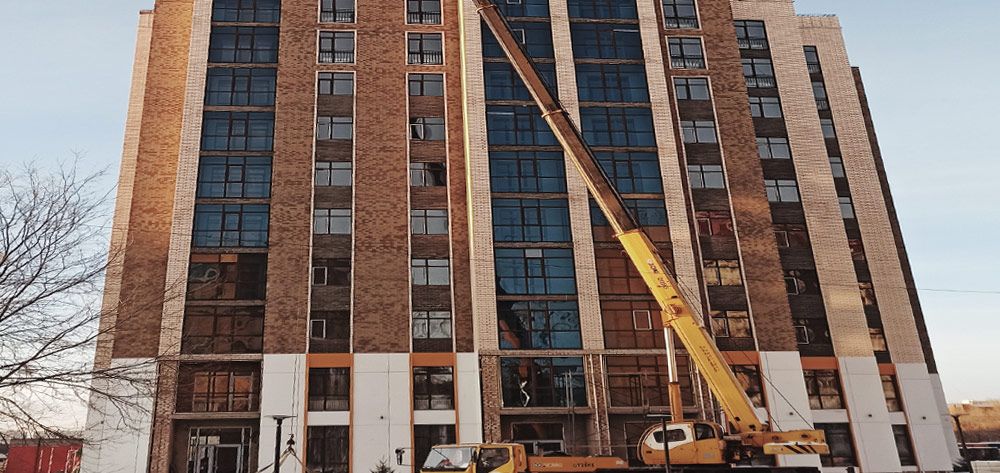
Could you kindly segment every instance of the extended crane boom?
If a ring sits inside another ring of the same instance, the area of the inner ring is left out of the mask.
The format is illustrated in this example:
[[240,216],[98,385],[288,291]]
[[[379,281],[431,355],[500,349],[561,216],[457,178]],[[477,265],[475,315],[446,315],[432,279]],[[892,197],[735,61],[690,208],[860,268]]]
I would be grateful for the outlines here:
[[532,61],[515,38],[504,17],[492,0],[473,0],[481,17],[492,32],[539,107],[543,117],[562,146],[566,156],[577,168],[594,198],[614,230],[616,235],[660,306],[663,325],[676,333],[721,405],[730,425],[730,433],[739,435],[743,446],[763,448],[767,454],[829,453],[822,431],[810,430],[783,432],[771,432],[768,425],[760,422],[749,399],[723,357],[680,290],[677,282],[665,266],[654,245],[628,210],[624,201],[602,169],[599,162],[566,112],[544,82]]

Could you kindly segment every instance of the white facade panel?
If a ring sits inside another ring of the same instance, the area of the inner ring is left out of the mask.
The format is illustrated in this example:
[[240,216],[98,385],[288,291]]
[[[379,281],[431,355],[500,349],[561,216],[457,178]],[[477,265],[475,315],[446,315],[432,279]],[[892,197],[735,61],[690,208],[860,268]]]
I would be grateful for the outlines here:
[[394,462],[393,453],[395,449],[402,448],[409,452],[411,447],[411,380],[409,354],[357,354],[354,358],[354,370],[352,384],[353,414],[353,428],[351,434],[352,452],[352,472],[369,472],[379,461]]
[[924,363],[897,363],[896,368],[897,380],[909,424],[910,434],[918,464],[924,471],[949,471],[952,467],[951,455],[941,424],[941,417],[933,385]]
[[[768,380],[763,383],[770,412],[772,426],[775,430],[784,431],[813,428],[813,420],[803,375],[800,354],[796,352],[760,352],[760,366],[762,377]],[[819,455],[783,455],[777,459],[780,466],[820,466]]]
[[457,353],[456,358],[455,376],[457,403],[457,413],[459,425],[456,432],[458,440],[462,442],[482,442],[483,437],[482,414],[482,394],[478,353]]
[[[292,434],[297,438],[294,447],[299,458],[303,458],[303,448],[305,444],[304,431],[307,362],[304,354],[284,354],[280,355],[263,355],[261,374],[260,430],[258,452],[258,466],[273,464],[276,422],[272,416],[295,416],[282,421],[282,443],[286,443]],[[281,464],[280,473],[296,473],[300,471],[294,459],[289,458]]]
[[[110,382],[98,379],[95,383],[95,390],[105,391],[114,396],[133,398],[136,405],[133,409],[123,409],[118,405],[113,405],[106,397],[95,395],[91,397],[84,439],[89,445],[83,449],[81,463],[81,473],[129,473],[146,471],[149,459],[154,398],[151,390],[144,392],[137,391],[133,384],[128,382]],[[139,379],[149,380],[151,387],[157,375],[156,363],[151,359],[116,359],[111,362],[111,367],[136,367],[130,374]]]
[[896,448],[877,363],[874,357],[842,357],[838,359],[844,395],[850,417],[850,423],[856,451],[863,471],[880,472],[898,472],[902,471]]

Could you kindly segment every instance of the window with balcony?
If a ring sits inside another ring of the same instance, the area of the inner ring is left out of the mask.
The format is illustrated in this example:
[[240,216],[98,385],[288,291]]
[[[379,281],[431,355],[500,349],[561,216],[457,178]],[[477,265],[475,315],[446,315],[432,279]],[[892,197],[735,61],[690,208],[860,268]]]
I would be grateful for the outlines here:
[[812,88],[818,111],[830,111],[830,105],[825,85],[825,83],[821,81],[812,81]]
[[351,23],[355,22],[356,14],[355,0],[320,0],[320,23]]
[[410,163],[409,167],[410,177],[410,185],[413,187],[432,187],[445,186],[447,182],[446,163],[425,163]]
[[808,233],[804,225],[786,224],[775,224],[774,229],[778,248],[810,248]]
[[449,311],[437,310],[416,310],[412,312],[412,335],[414,340],[441,339],[450,339],[452,335],[452,327],[451,314]]
[[510,151],[491,151],[489,155],[491,188],[494,192],[558,193],[566,192],[565,166],[561,152]]
[[537,358],[511,358],[503,357],[501,361],[501,383],[503,407],[511,408],[522,407],[555,407],[588,406],[583,366],[583,359],[579,357]]
[[[486,100],[513,100],[532,101],[533,99],[522,81],[509,63],[503,62],[484,62],[483,66]],[[552,91],[556,91],[556,84],[555,63],[536,63],[535,66],[543,80]]]
[[418,286],[447,286],[451,284],[450,275],[449,259],[419,259],[415,258],[411,260],[411,274],[412,284]]
[[351,335],[351,320],[350,311],[323,311],[313,310],[310,315],[310,334],[309,349],[311,353],[346,353],[350,351]]
[[570,23],[574,57],[578,59],[606,59],[639,60],[643,58],[642,45],[638,27],[634,25],[627,25],[612,23]]
[[605,19],[638,19],[637,9],[635,0],[569,0],[568,4],[569,14],[570,18]]
[[256,0],[252,1],[242,0],[214,0],[213,5],[212,22],[219,22],[271,23],[278,23],[280,18],[280,0]]
[[763,392],[763,386],[761,379],[759,368],[754,365],[730,365],[739,383],[751,401],[754,407],[765,407],[765,402]]
[[316,139],[321,141],[330,140],[349,140],[353,139],[354,123],[353,117],[333,116],[317,116]]
[[420,141],[444,141],[446,132],[445,125],[445,121],[443,117],[410,117],[410,139]]
[[583,102],[649,102],[649,98],[645,67],[640,64],[576,64],[576,71],[579,100]]
[[842,217],[845,219],[855,219],[856,217],[855,209],[852,198],[848,196],[848,197],[840,196],[842,197],[838,197],[838,201]]
[[599,248],[595,251],[599,292],[603,295],[647,295],[649,291],[636,267],[622,250],[613,248]]
[[820,61],[817,48],[814,46],[804,46],[804,52],[806,60],[807,67],[810,74],[814,74],[822,72]]
[[318,76],[318,91],[319,95],[334,95],[349,96],[354,95],[354,74],[350,72],[321,72]]
[[508,0],[495,2],[498,8],[506,17],[545,17],[549,16],[549,11],[548,0]]
[[278,27],[221,26],[213,27],[210,36],[209,55],[208,62],[213,63],[277,63],[278,57]]
[[764,22],[760,21],[743,20],[739,20],[735,22],[738,44],[740,49],[763,50],[769,49],[765,26]]
[[309,426],[307,432],[307,449],[306,468],[310,471],[328,473],[348,473],[350,457],[350,426]]
[[567,295],[576,293],[574,260],[571,249],[527,249],[497,248],[495,253],[498,293],[510,295],[521,294],[534,294]]
[[407,0],[407,24],[442,24],[441,0]]
[[351,187],[353,180],[352,163],[348,162],[325,162],[321,161],[315,163],[315,174],[314,181],[316,187]]
[[407,33],[408,55],[408,64],[429,65],[438,65],[443,64],[444,59],[443,52],[443,39],[441,33]]
[[410,96],[444,96],[444,76],[441,74],[415,74],[408,74],[408,90]]
[[726,187],[725,176],[721,165],[688,165],[688,175],[691,188],[696,189],[722,189]]
[[750,97],[749,101],[752,118],[781,118],[783,115],[780,100],[778,97]]
[[667,28],[698,28],[699,24],[696,4],[696,0],[663,0],[662,4],[664,15],[664,26]]
[[662,327],[659,316],[659,307],[656,302],[651,300],[637,301],[625,301],[603,300],[601,304],[602,324],[606,348],[612,349],[655,348],[664,348],[664,339]]
[[846,170],[844,166],[844,162],[842,157],[834,156],[830,156],[829,160],[833,177],[838,178],[846,178]]
[[702,69],[706,67],[706,63],[701,38],[692,38],[672,37],[668,39],[669,53],[672,69]]
[[209,111],[204,113],[202,129],[201,149],[207,151],[269,151],[273,150],[274,114],[270,112],[243,112]]
[[493,199],[493,218],[494,240],[498,242],[569,242],[571,238],[568,203],[566,199]]
[[581,332],[578,307],[576,301],[498,301],[498,328],[501,349],[522,350],[545,349],[578,349],[582,347]]
[[710,312],[710,323],[712,335],[717,338],[739,338],[750,339],[753,337],[751,329],[750,317],[748,311],[728,310],[716,310]]
[[416,235],[447,235],[449,232],[448,210],[411,210],[410,217],[411,234]]
[[681,120],[680,122],[683,140],[684,144],[705,143],[713,144],[718,142],[717,138],[715,122],[710,120],[690,121]]
[[449,410],[454,409],[454,376],[452,367],[413,367],[413,410]]
[[827,442],[830,448],[830,455],[820,455],[821,466],[857,466],[856,457],[849,423],[816,423],[815,428],[824,431]]
[[533,106],[513,106],[487,105],[487,125],[488,141],[490,145],[523,145],[558,146],[559,144],[549,127],[542,117],[537,107]]
[[187,299],[192,300],[261,300],[265,299],[266,281],[266,254],[192,254],[188,272]]
[[638,152],[616,151],[614,152],[599,152],[595,153],[603,170],[615,184],[617,190],[622,194],[643,193],[662,193],[662,178],[660,174],[660,168],[657,154],[652,152]]
[[308,411],[350,411],[351,375],[350,368],[310,368],[308,378]]
[[704,278],[708,286],[737,286],[742,285],[742,277],[741,275],[739,261],[735,260],[703,260]]
[[319,55],[318,59],[319,63],[353,63],[355,60],[355,33],[351,31],[321,31],[319,34]]
[[271,157],[214,157],[204,156],[200,158],[196,194],[197,198],[266,198],[270,197],[271,177]]
[[205,105],[210,106],[273,106],[275,101],[276,81],[276,69],[270,68],[222,68],[215,67],[207,69]]
[[223,412],[253,412],[259,410],[260,384],[260,367],[252,364],[205,364],[181,365],[178,377],[178,386],[177,411],[206,413]]
[[745,81],[748,88],[775,88],[776,84],[773,65],[771,59],[759,58],[742,58],[742,64]]
[[685,100],[706,101],[711,100],[711,96],[708,79],[704,78],[674,78],[674,86],[677,100]]
[[263,324],[264,308],[259,306],[200,306],[194,305],[185,307],[181,352],[185,354],[232,354],[261,353],[263,348]]
[[651,110],[647,108],[591,107],[584,107],[580,109],[581,130],[587,143],[594,146],[637,147],[651,147],[656,146]]
[[763,159],[791,159],[791,152],[788,139],[775,137],[757,137],[756,141],[760,158]]
[[844,409],[840,385],[840,381],[836,370],[808,370],[803,370],[811,409]]
[[266,247],[268,242],[269,205],[245,204],[196,204],[195,209],[194,223],[192,233],[192,247]]
[[351,234],[352,228],[352,209],[315,209],[313,223],[314,234],[319,235],[333,235],[338,234],[343,235],[347,235]]
[[820,118],[821,127],[824,138],[829,139],[837,139],[837,134],[836,129],[834,123],[832,119],[824,118]]
[[796,180],[772,180],[766,179],[764,182],[768,201],[774,203],[784,203],[801,202]]
[[[551,28],[549,22],[527,22],[513,21],[509,23],[515,37],[520,43],[527,54],[533,58],[554,58]],[[483,56],[493,58],[507,58],[496,39],[488,29],[484,27],[483,40]]]
[[727,211],[697,211],[695,216],[698,233],[700,237],[721,237],[730,238],[735,236],[734,226],[731,214]]
[[[664,201],[660,199],[625,199],[626,208],[645,229],[649,237],[655,242],[664,242],[669,241],[669,233],[667,227],[667,216]],[[609,222],[602,211],[597,205],[595,201],[590,200],[590,209],[591,223],[595,230],[595,237],[602,241],[613,241],[613,233]]]

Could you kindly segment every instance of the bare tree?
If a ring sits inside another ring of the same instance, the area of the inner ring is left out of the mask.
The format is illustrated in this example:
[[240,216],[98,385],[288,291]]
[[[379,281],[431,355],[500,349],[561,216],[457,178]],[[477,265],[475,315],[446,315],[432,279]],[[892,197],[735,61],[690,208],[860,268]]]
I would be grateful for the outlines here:
[[[98,337],[114,328],[100,325],[101,316],[117,308],[100,307],[103,276],[110,263],[121,256],[121,248],[109,251],[109,192],[103,182],[104,172],[80,173],[78,160],[48,170],[33,163],[0,170],[0,428],[21,436],[68,436],[75,425],[66,418],[81,418],[91,398],[102,398],[101,408],[130,413],[142,408],[138,400],[154,391],[149,376],[136,376],[136,366],[95,366],[93,356]],[[107,387],[123,385],[130,389],[111,390]]]

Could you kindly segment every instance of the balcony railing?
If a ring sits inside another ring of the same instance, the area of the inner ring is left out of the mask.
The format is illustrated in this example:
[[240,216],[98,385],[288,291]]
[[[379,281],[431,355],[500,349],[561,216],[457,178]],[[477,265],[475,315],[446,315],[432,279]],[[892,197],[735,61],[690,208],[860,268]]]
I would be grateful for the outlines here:
[[353,63],[355,60],[355,56],[354,51],[342,51],[322,52],[319,53],[319,63]]
[[818,111],[829,111],[830,109],[830,105],[828,100],[824,99],[816,99],[816,102]]
[[820,64],[816,63],[807,63],[807,68],[809,73],[812,74],[821,73],[822,71]]
[[410,52],[408,55],[408,64],[437,65],[443,64],[443,55],[441,51],[433,52],[430,51],[426,52]]
[[677,69],[705,69],[705,62],[704,58],[671,58],[671,67]]
[[738,44],[740,49],[761,50],[765,50],[769,49],[769,43],[767,39],[758,39],[738,38]]
[[776,82],[774,77],[768,76],[752,76],[748,77],[745,77],[746,83],[747,88],[772,88],[776,87]]
[[440,12],[408,12],[407,17],[407,22],[410,24],[441,24],[442,18]]
[[695,29],[699,27],[699,23],[697,18],[676,18],[667,17],[665,20],[665,28],[682,29]]
[[338,10],[336,11],[323,11],[320,15],[320,22],[327,23],[351,23],[355,22],[355,10]]

